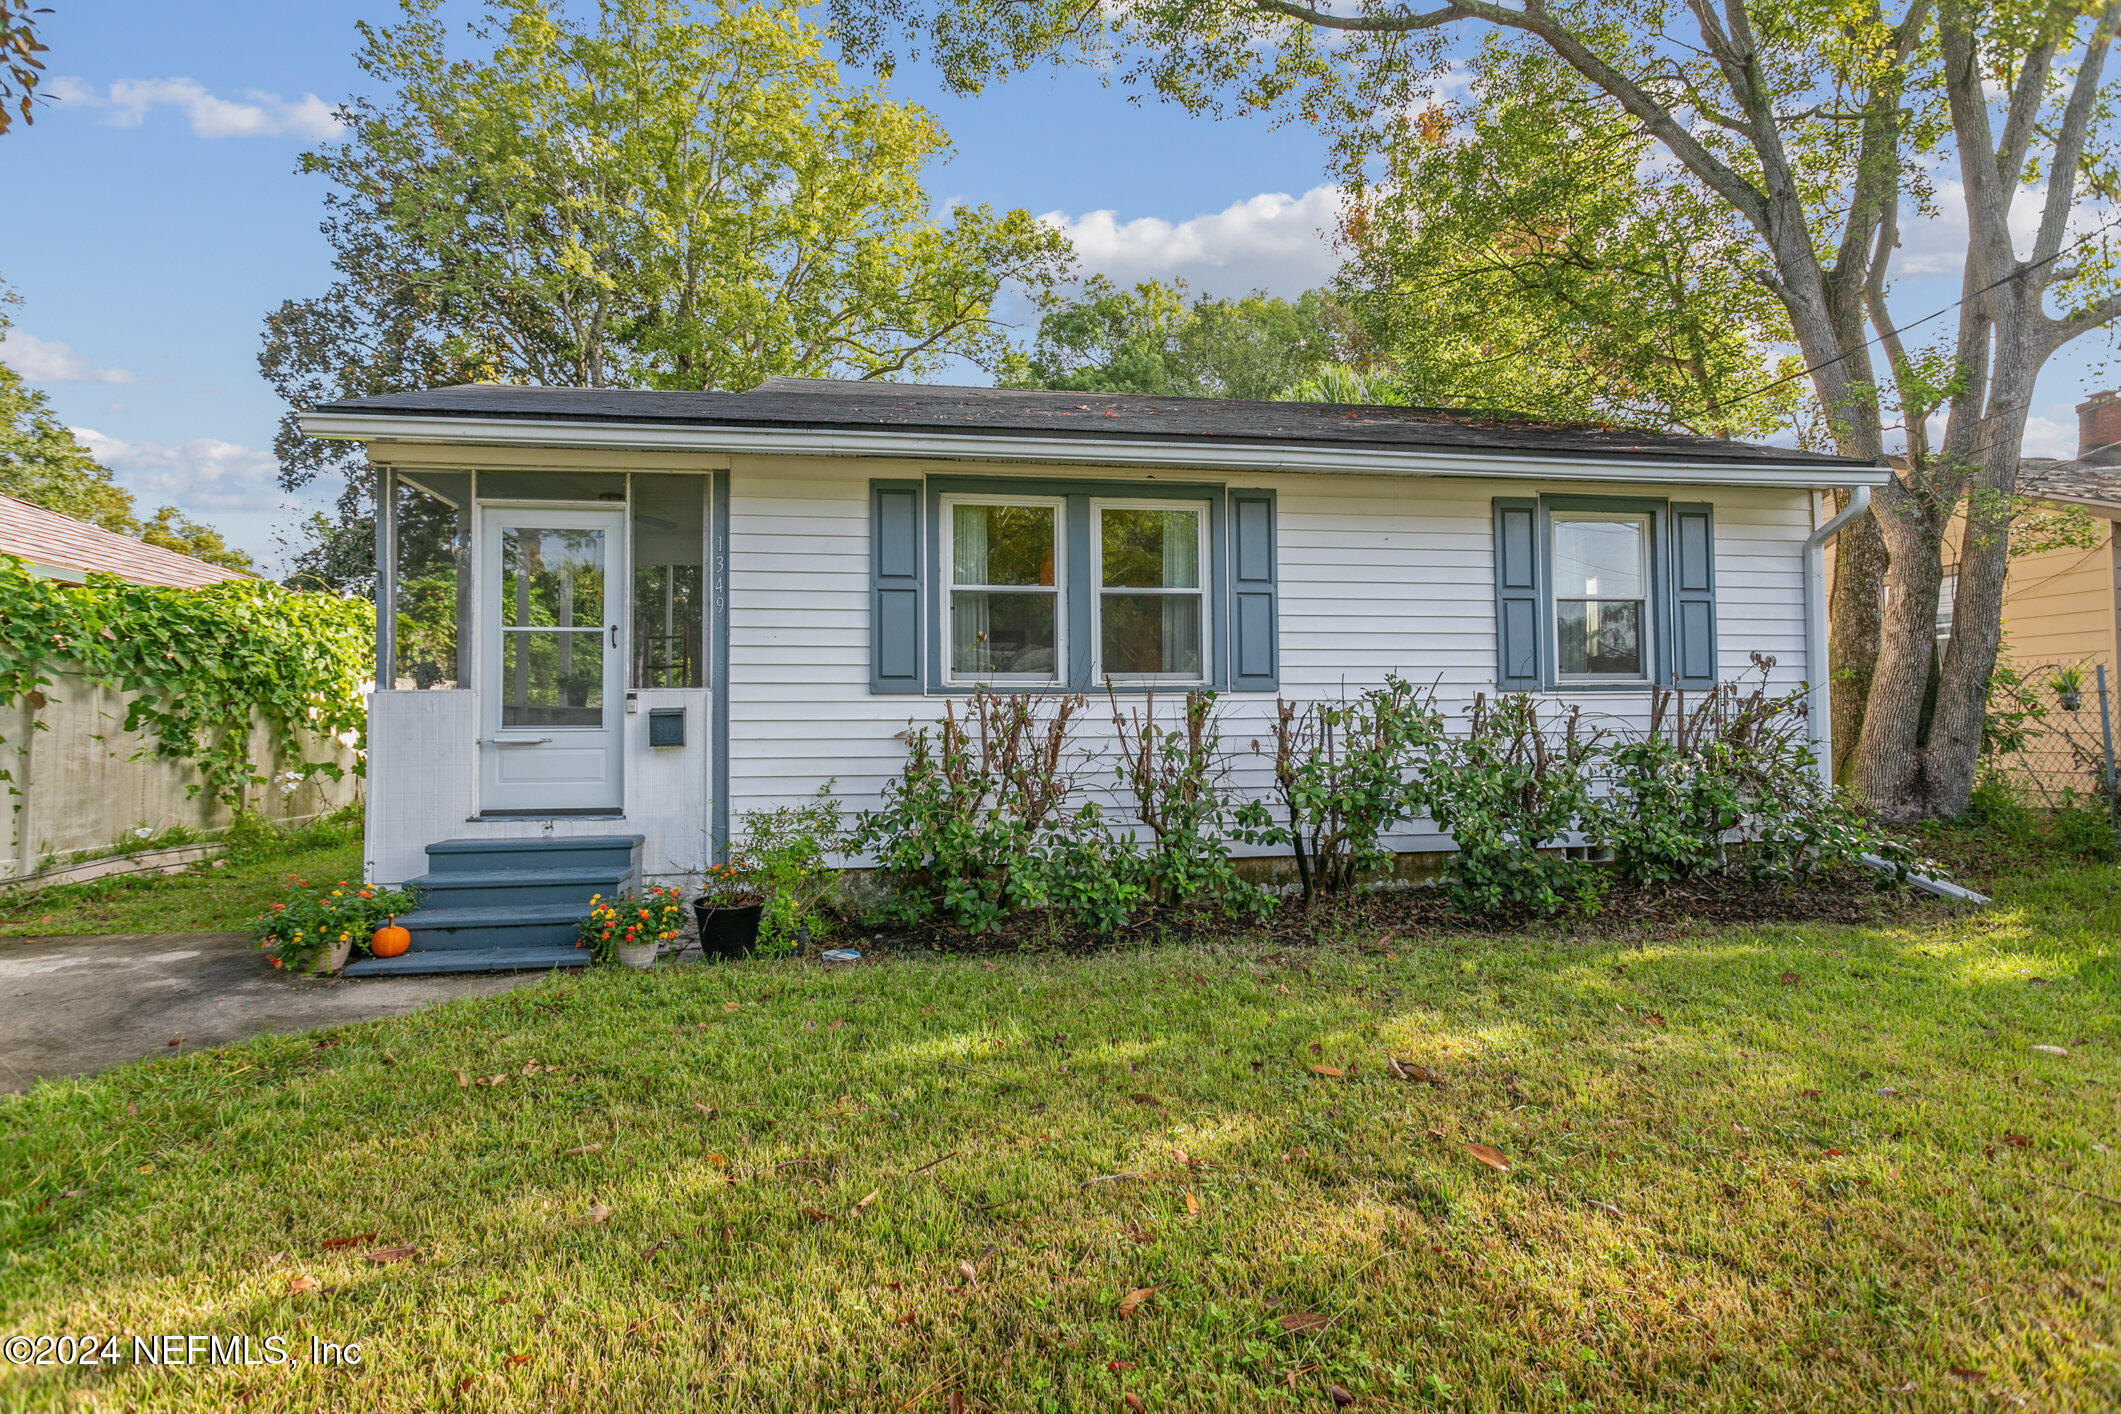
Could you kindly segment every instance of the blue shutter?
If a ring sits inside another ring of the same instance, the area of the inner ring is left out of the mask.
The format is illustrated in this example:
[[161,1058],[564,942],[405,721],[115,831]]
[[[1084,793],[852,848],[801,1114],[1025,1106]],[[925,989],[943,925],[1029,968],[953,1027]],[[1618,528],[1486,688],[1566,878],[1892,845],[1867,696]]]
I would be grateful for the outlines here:
[[1230,657],[1229,688],[1234,691],[1278,691],[1278,616],[1275,494],[1272,490],[1234,489],[1228,493],[1231,534]]
[[1541,589],[1538,500],[1497,497],[1494,501],[1496,627],[1498,650],[1498,686],[1505,691],[1531,691],[1543,687],[1540,643]]
[[1671,685],[1690,690],[1713,687],[1718,677],[1717,631],[1714,598],[1714,538],[1711,506],[1706,503],[1674,503],[1670,507],[1670,552],[1673,631],[1670,663]]
[[925,600],[921,550],[922,486],[921,481],[872,481],[871,487],[871,692],[914,695],[924,690],[922,643]]

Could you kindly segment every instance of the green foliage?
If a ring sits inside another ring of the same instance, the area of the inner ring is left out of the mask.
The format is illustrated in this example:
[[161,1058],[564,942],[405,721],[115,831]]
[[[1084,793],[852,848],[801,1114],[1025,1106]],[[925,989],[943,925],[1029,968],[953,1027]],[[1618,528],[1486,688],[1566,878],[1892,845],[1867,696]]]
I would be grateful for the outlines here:
[[662,942],[677,937],[685,923],[684,889],[676,886],[649,886],[638,894],[628,893],[607,900],[601,895],[592,896],[590,909],[580,923],[578,946],[589,949],[595,961],[606,964],[617,959],[619,947]]
[[[1143,897],[1164,906],[1183,906],[1201,900],[1238,914],[1260,914],[1272,909],[1273,897],[1239,876],[1227,848],[1237,831],[1237,804],[1226,784],[1230,766],[1222,751],[1214,691],[1191,691],[1185,694],[1179,725],[1166,727],[1157,720],[1155,694],[1144,694],[1139,708],[1122,708],[1117,693],[1111,695],[1117,782],[1121,793],[1133,801],[1133,815],[1150,834],[1146,850],[1133,850],[1129,859]],[[1083,877],[1095,877],[1096,870],[1082,870]]]
[[1272,727],[1274,800],[1280,816],[1263,800],[1248,801],[1235,814],[1241,840],[1291,850],[1304,905],[1352,890],[1363,875],[1391,861],[1381,836],[1397,821],[1417,812],[1426,799],[1426,789],[1410,780],[1420,763],[1437,748],[1444,732],[1431,697],[1393,674],[1382,687],[1366,690],[1352,701],[1295,703],[1280,699]]
[[1469,728],[1465,735],[1446,738],[1430,758],[1421,790],[1429,816],[1458,846],[1447,860],[1444,886],[1458,906],[1478,916],[1552,915],[1571,910],[1592,911],[1598,886],[1590,866],[1557,850],[1560,837],[1575,828],[1590,804],[1590,771],[1598,746],[1597,734],[1583,727],[1579,707],[1565,710],[1558,733],[1540,720],[1540,699],[1528,694],[1503,694],[1491,702],[1483,692],[1468,711]]
[[1065,835],[1077,824],[1094,829],[1096,819],[1073,821],[1064,814],[1074,783],[1066,771],[1069,735],[1086,700],[1077,695],[1047,702],[1028,694],[1002,697],[982,688],[965,701],[962,720],[955,701],[946,702],[942,721],[907,731],[908,758],[899,779],[886,784],[882,809],[862,814],[852,841],[854,849],[874,855],[891,890],[884,903],[885,915],[906,923],[942,916],[971,931],[989,931],[1011,913],[1046,906],[1050,900],[1048,857],[1055,834]]
[[1002,386],[1185,397],[1279,398],[1342,356],[1347,320],[1323,291],[1310,291],[1291,302],[1256,292],[1242,299],[1191,298],[1185,282],[1143,282],[1123,291],[1101,275],[1090,277],[1078,298],[1053,301],[1044,314],[1032,349],[1014,355],[1000,377]]
[[[941,216],[923,178],[950,146],[932,113],[842,81],[816,30],[788,5],[609,0],[578,7],[547,0],[490,0],[460,45],[438,0],[408,0],[396,26],[363,25],[358,62],[382,96],[349,104],[349,140],[307,154],[302,168],[330,183],[324,229],[338,275],[324,296],[286,302],[268,319],[261,369],[292,410],[332,399],[479,379],[549,385],[745,390],[769,376],[921,377],[960,359],[996,368],[1008,346],[993,306],[1005,282],[1042,292],[1070,260],[1065,238],[1024,211],[955,204]],[[289,416],[276,444],[288,485],[359,467],[359,449],[303,439]],[[362,505],[350,481],[339,518],[350,529]],[[326,539],[318,558],[339,562]]]
[[36,0],[0,0],[0,135],[6,135],[17,115],[26,126],[33,121],[34,93],[45,67],[40,55],[48,50],[38,37],[37,29],[42,17],[52,12]]
[[2006,658],[1999,657],[1990,678],[1984,707],[1981,752],[1983,760],[2023,752],[2031,740],[2034,731],[2050,711],[2045,696],[2023,668]]
[[39,708],[57,673],[77,674],[131,695],[123,730],[147,733],[157,758],[191,763],[201,775],[199,790],[240,813],[269,779],[251,756],[253,721],[260,721],[298,776],[344,774],[336,761],[301,759],[303,735],[363,741],[367,716],[362,691],[372,671],[373,607],[331,595],[292,592],[259,580],[237,579],[193,590],[144,586],[97,574],[84,586],[68,587],[32,575],[18,559],[0,555],[0,706],[22,700]]
[[816,932],[836,914],[843,886],[840,872],[829,860],[845,848],[841,806],[828,781],[808,803],[746,814],[743,833],[732,852],[735,871],[765,902],[755,955],[770,956],[792,952],[802,931]]
[[1965,821],[1984,835],[2017,845],[2048,848],[2066,857],[2097,862],[2121,860],[2121,829],[2109,802],[2064,788],[2056,805],[2044,809],[2030,803],[2021,787],[2006,770],[1985,768],[1972,793]]
[[327,884],[310,884],[298,878],[290,878],[282,898],[271,904],[252,921],[251,932],[261,949],[270,950],[273,967],[306,971],[338,941],[366,951],[372,932],[392,916],[411,911],[417,902],[410,893],[369,888],[343,879]]

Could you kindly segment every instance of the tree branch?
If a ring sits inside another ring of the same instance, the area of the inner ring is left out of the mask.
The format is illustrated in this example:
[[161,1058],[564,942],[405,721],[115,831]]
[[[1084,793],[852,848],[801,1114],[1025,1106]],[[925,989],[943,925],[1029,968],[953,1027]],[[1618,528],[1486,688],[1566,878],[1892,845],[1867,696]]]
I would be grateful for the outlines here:
[[2089,38],[2055,138],[2052,158],[2048,166],[2048,188],[2046,202],[2031,258],[2036,265],[2049,262],[2059,253],[2066,230],[2090,121],[2101,104],[2099,82],[2104,60],[2117,24],[2121,24],[2121,3],[2110,3],[2100,15]]

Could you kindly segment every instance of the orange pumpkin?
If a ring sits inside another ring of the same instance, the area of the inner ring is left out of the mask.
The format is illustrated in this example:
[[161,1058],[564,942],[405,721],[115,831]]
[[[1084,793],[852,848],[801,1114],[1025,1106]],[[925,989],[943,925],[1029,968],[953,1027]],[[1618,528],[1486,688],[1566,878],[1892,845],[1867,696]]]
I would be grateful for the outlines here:
[[411,940],[409,931],[396,923],[393,915],[387,924],[376,929],[371,938],[371,953],[380,958],[389,958],[401,955],[409,949]]

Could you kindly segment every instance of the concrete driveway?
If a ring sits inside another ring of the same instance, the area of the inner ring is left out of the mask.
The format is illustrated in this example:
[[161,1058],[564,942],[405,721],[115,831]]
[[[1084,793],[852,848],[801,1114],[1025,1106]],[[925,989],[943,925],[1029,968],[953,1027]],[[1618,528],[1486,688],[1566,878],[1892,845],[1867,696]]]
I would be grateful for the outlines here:
[[0,941],[0,1092],[23,1092],[36,1079],[92,1074],[125,1062],[218,1045],[263,1032],[293,1033],[406,1012],[456,997],[492,995],[547,979],[547,972],[346,980],[286,976],[269,969],[250,940],[239,934],[132,934],[107,936]]

